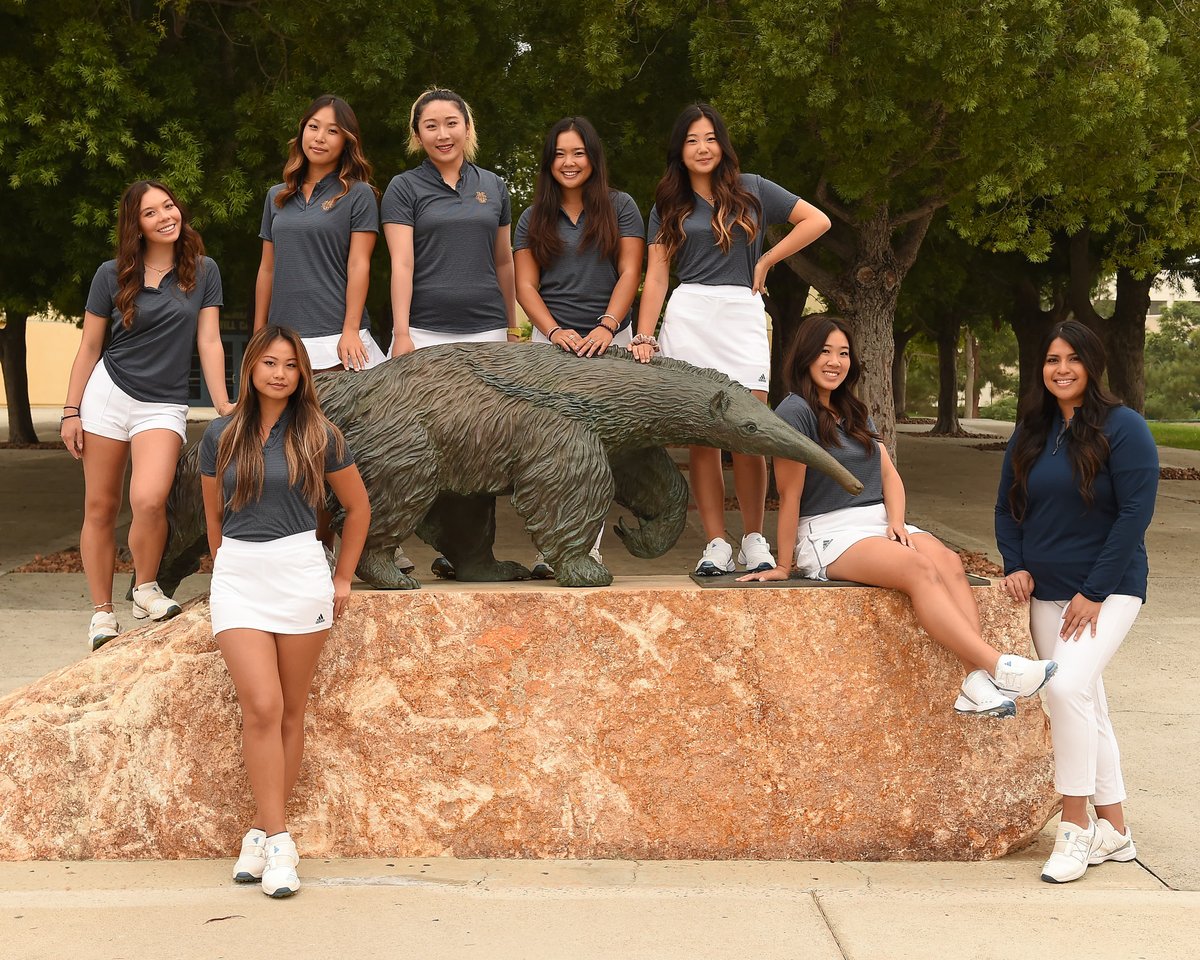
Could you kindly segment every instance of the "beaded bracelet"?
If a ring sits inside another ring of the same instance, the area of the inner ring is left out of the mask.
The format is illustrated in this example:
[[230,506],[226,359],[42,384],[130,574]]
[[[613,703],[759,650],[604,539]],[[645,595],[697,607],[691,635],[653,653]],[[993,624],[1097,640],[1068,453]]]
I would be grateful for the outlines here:
[[[620,322],[612,315],[606,313],[600,315],[597,319],[597,326],[600,326],[609,331],[610,333],[615,334],[620,326]],[[612,320],[614,325],[611,329],[603,322],[606,319]]]

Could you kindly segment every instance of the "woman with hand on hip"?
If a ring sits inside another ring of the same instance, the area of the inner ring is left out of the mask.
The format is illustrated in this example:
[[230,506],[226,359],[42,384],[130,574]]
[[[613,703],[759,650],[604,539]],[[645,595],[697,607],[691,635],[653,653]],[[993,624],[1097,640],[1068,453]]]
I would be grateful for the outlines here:
[[[770,360],[762,293],[769,268],[812,243],[829,229],[830,221],[819,209],[763,177],[742,172],[721,116],[710,106],[698,103],[683,110],[670,135],[666,171],[658,185],[649,221],[647,270],[632,350],[645,363],[660,346],[653,334],[667,292],[672,265],[680,284],[671,294],[661,328],[661,354],[722,372],[767,402]],[[693,446],[689,451],[689,480],[708,543],[695,569],[700,575],[718,575],[735,570],[732,546],[725,540],[723,468],[719,449]],[[762,532],[768,479],[764,456],[732,454],[735,486],[744,528],[738,560],[749,571],[772,569],[776,564]],[[764,254],[766,227],[783,221],[794,225],[786,237]]]
[[[286,827],[285,806],[299,775],[304,743],[304,716],[315,669],[332,624],[344,615],[350,599],[352,573],[358,562],[371,518],[366,490],[340,432],[322,415],[312,383],[312,373],[301,337],[289,328],[269,325],[256,332],[247,344],[241,368],[241,394],[234,414],[211,422],[202,439],[200,461],[208,540],[214,563],[210,600],[213,633],[236,688],[242,715],[244,761],[256,805],[253,826],[245,836],[233,876],[238,882],[260,881],[263,892],[275,898],[291,895],[299,889],[297,848]],[[345,511],[341,551],[332,578],[316,535],[316,507],[323,501],[327,482]]]
[[[1101,383],[1106,363],[1102,342],[1083,323],[1068,321],[1054,326],[1043,345],[1041,374],[1022,401],[1015,430],[1006,450],[995,510],[996,538],[1005,566],[1004,586],[1013,598],[1030,604],[1030,629],[1040,656],[1053,656],[1061,667],[1046,696],[1055,758],[1055,786],[1064,800],[1053,853],[1042,869],[1042,880],[1061,883],[1080,878],[1090,864],[1133,860],[1137,853],[1124,817],[1125,790],[1116,739],[1108,712],[1102,673],[1130,630],[1146,597],[1148,565],[1144,536],[1154,510],[1159,470],[1156,444],[1143,418],[1107,392]],[[1089,798],[1096,808],[1096,822],[1087,813]]]
[[[906,499],[903,483],[863,404],[853,392],[862,370],[848,326],[833,318],[816,315],[803,321],[784,365],[789,394],[775,411],[781,418],[819,444],[865,485],[858,496],[849,495],[826,475],[784,458],[775,458],[774,467],[780,496],[778,543],[788,545],[802,576],[819,580],[839,579],[898,590],[909,596],[919,623],[932,639],[955,655],[968,672],[953,708],[959,713],[1009,718],[1015,714],[1014,698],[1032,696],[1055,674],[1055,662],[1000,653],[982,638],[978,609],[958,555],[928,533],[905,522]],[[787,580],[792,562],[788,562],[738,579],[749,581]]]
[[132,456],[130,495],[132,518],[128,539],[134,563],[133,617],[160,620],[177,615],[181,608],[157,586],[157,575],[167,537],[166,501],[174,479],[180,449],[187,436],[188,384],[194,343],[198,348],[205,382],[218,413],[231,411],[225,380],[224,353],[218,330],[222,291],[219,271],[171,190],[161,182],[145,180],[130,184],[120,200],[117,228],[117,256],[98,268],[88,294],[81,344],[72,366],[60,434],[70,454],[84,463],[85,507],[80,547],[93,605],[87,640],[93,652],[120,633],[112,602],[116,518],[120,509],[126,465]]
[[[534,327],[533,342],[549,343],[583,357],[600,356],[613,344],[628,346],[631,340],[632,303],[639,284],[644,250],[644,222],[631,196],[610,188],[603,144],[591,123],[584,117],[567,117],[554,124],[544,144],[533,204],[520,216],[515,233],[516,298]],[[532,571],[535,578],[553,577],[553,569],[539,553]],[[601,531],[591,552],[598,563]]]

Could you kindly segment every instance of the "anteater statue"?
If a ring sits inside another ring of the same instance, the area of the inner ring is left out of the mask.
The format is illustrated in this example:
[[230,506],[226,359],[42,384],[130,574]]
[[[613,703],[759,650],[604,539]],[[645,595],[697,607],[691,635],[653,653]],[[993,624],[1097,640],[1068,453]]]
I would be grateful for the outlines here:
[[[325,413],[343,430],[369,493],[373,518],[357,576],[377,588],[416,589],[420,584],[393,564],[394,548],[414,532],[450,560],[460,581],[526,580],[531,574],[523,565],[494,558],[495,497],[509,494],[531,537],[565,587],[610,585],[611,573],[588,554],[613,500],[629,509],[639,523],[635,529],[620,522],[614,530],[635,557],[658,557],[674,546],[686,522],[688,486],[663,445],[701,444],[739,452],[783,456],[824,471],[855,493],[862,485],[816,445],[790,427],[742,387],[719,373],[664,358],[642,365],[618,347],[601,357],[582,359],[547,344],[451,344],[423,349],[361,373],[321,375],[315,381]],[[169,504],[172,532],[159,580],[168,592],[197,567],[206,546],[194,448],[182,457]]]

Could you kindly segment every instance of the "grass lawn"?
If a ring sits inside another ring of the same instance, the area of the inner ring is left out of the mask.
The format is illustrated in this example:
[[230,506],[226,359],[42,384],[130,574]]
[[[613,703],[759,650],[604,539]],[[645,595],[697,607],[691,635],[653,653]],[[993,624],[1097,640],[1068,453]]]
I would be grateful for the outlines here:
[[1157,445],[1196,450],[1200,450],[1200,423],[1180,423],[1150,422],[1149,427]]

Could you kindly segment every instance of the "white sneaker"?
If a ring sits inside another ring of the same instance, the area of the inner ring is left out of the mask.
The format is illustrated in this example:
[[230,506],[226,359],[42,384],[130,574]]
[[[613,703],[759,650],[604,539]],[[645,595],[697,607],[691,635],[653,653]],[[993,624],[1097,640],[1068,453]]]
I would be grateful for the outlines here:
[[954,704],[955,711],[962,714],[975,714],[1003,718],[1015,717],[1016,711],[1015,703],[997,689],[987,672],[983,670],[976,670],[967,675],[962,684],[960,694]]
[[233,868],[233,881],[240,883],[247,883],[261,879],[267,864],[266,833],[260,829],[252,828],[243,838],[240,855]]
[[750,573],[763,571],[772,569],[777,565],[768,543],[761,533],[750,533],[743,536],[737,559],[738,563],[743,565],[746,571]]
[[735,571],[735,566],[733,560],[732,548],[728,542],[721,538],[715,538],[708,543],[695,569],[695,573],[704,576],[717,576]]
[[1000,657],[993,677],[996,687],[1003,693],[1014,698],[1031,696],[1037,693],[1054,674],[1057,669],[1057,663],[1052,660],[1032,660],[1012,654],[1007,654]]
[[406,554],[402,546],[397,546],[394,552],[394,563],[401,572],[407,574],[411,573],[415,568],[415,562],[410,559]]
[[1136,859],[1137,853],[1128,825],[1124,833],[1118,833],[1108,820],[1101,818],[1095,822],[1096,838],[1092,846],[1088,859],[1089,865],[1096,865],[1107,861],[1128,862]]
[[1092,848],[1097,838],[1096,824],[1089,820],[1089,826],[1085,829],[1066,821],[1059,822],[1053,853],[1042,868],[1041,880],[1052,883],[1066,883],[1082,877],[1087,869]]
[[598,547],[594,547],[589,550],[589,556],[597,563],[603,565],[603,557]]
[[266,862],[261,878],[261,886],[264,893],[274,898],[283,898],[293,894],[300,889],[300,881],[296,870],[299,860],[295,845],[287,831],[265,839],[266,853]]
[[164,594],[155,580],[133,588],[133,615],[135,619],[144,619],[149,618],[155,621],[169,619],[181,613],[181,607],[172,599]]
[[534,579],[548,580],[554,578],[555,574],[551,565],[547,562],[543,553],[539,552],[535,556],[535,561],[531,569],[531,574]]
[[119,626],[114,612],[108,611],[96,611],[91,618],[88,634],[89,649],[94,652],[110,640],[119,635]]

